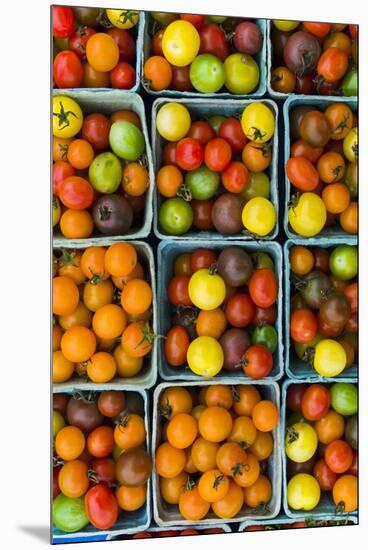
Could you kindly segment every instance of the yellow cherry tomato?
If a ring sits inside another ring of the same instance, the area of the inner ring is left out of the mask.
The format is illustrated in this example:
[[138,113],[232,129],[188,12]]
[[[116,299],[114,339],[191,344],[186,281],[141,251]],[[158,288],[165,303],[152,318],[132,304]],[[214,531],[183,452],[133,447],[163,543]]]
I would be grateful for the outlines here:
[[58,224],[61,216],[61,208],[60,203],[58,198],[54,196],[52,200],[52,213],[53,227]]
[[273,204],[267,199],[263,197],[255,197],[248,201],[245,205],[242,212],[242,221],[245,228],[250,232],[258,236],[266,236],[272,231],[276,223],[276,213]]
[[191,124],[191,117],[189,111],[182,103],[170,102],[161,107],[157,114],[156,120],[156,124],[158,132],[162,137],[168,141],[176,142],[183,138],[189,131]]
[[220,275],[213,273],[208,269],[200,269],[193,274],[190,279],[188,288],[189,296],[194,305],[200,309],[208,311],[218,308],[224,301],[226,294],[226,286],[224,281]]
[[164,56],[172,65],[180,67],[186,66],[190,64],[198,54],[200,46],[200,37],[198,32],[194,26],[190,22],[182,20],[176,20],[167,26],[164,32],[162,40],[162,48]]
[[53,97],[53,136],[57,137],[68,138],[75,136],[81,129],[83,122],[83,113],[77,102],[68,96],[58,95]]
[[241,124],[243,131],[247,138],[253,142],[264,143],[271,139],[275,130],[275,117],[272,111],[268,106],[261,102],[254,102],[247,106],[244,110],[241,117]]
[[106,14],[110,22],[116,27],[120,29],[129,29],[133,27],[138,23],[139,19],[139,12],[135,10],[113,9],[106,9]]
[[273,20],[273,23],[276,28],[281,31],[286,32],[292,31],[298,27],[300,23],[299,21],[281,20]]
[[320,487],[318,482],[312,475],[300,473],[292,477],[287,486],[287,498],[288,504],[292,509],[309,511],[314,509],[318,505],[320,498]]
[[324,339],[317,344],[315,348],[314,361],[313,365],[318,374],[327,377],[334,377],[340,374],[345,369],[347,362],[347,356],[344,347],[337,341],[330,339]]
[[318,444],[318,439],[317,434],[313,427],[305,422],[294,424],[286,429],[285,444],[285,450],[286,454],[293,462],[300,463],[307,462],[316,452]]
[[344,154],[348,161],[353,162],[358,160],[358,128],[354,126],[349,132],[344,139],[343,144],[343,150]]
[[196,374],[205,377],[212,377],[217,375],[221,371],[224,360],[224,355],[222,347],[217,340],[212,337],[206,336],[200,336],[192,341],[187,351],[187,360],[189,368]]
[[296,204],[289,206],[288,215],[289,222],[293,230],[298,234],[302,236],[309,237],[316,235],[322,230],[325,224],[327,215],[326,208],[321,198],[317,194],[310,192],[305,192],[297,199]]

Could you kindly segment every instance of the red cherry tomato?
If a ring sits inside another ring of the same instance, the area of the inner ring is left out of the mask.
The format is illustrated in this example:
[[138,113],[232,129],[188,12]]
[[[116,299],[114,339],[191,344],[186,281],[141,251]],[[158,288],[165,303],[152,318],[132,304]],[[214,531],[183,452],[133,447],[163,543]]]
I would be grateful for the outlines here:
[[313,340],[316,337],[318,329],[318,322],[316,317],[310,310],[306,309],[299,309],[292,312],[290,323],[290,334],[292,339],[296,342],[303,344],[307,344]]
[[301,412],[304,418],[311,421],[317,421],[321,419],[328,411],[330,403],[330,396],[329,391],[326,387],[321,384],[311,384],[305,391],[302,397],[301,404]]
[[74,16],[73,12],[71,8],[66,6],[52,6],[52,33],[55,38],[68,38],[73,33],[74,29]]
[[76,210],[80,210],[85,209],[92,205],[94,198],[94,190],[87,180],[78,176],[71,176],[62,181],[59,187],[59,197],[62,203],[68,208]]
[[323,37],[327,35],[330,31],[332,25],[328,23],[305,22],[304,22],[303,23],[303,27],[309,32],[314,35],[318,37]]
[[277,309],[275,304],[265,308],[256,306],[255,314],[253,320],[253,325],[257,326],[262,323],[269,324],[274,324],[276,320],[277,316]]
[[53,165],[53,174],[52,178],[53,184],[53,194],[59,197],[59,187],[63,180],[67,178],[76,174],[76,171],[68,162],[60,160],[61,161],[56,161]]
[[358,455],[357,451],[353,450],[353,460],[352,464],[347,472],[349,474],[356,476],[358,476]]
[[352,450],[348,443],[342,440],[336,440],[327,445],[324,456],[326,463],[333,472],[340,474],[345,472],[351,467],[354,458]]
[[321,490],[326,491],[331,491],[338,477],[336,473],[332,471],[326,463],[324,459],[319,459],[315,464],[313,468],[313,475],[317,480],[320,486]]
[[190,258],[190,264],[191,274],[201,269],[209,269],[216,262],[217,258],[215,252],[209,249],[201,248],[191,253]]
[[313,147],[311,146],[301,139],[293,143],[291,147],[291,157],[303,157],[309,160],[313,164],[315,164],[323,153],[323,147]]
[[88,27],[84,25],[80,25],[74,33],[70,36],[69,41],[69,47],[71,51],[78,55],[78,57],[83,58],[86,53],[86,45],[88,40],[92,35],[96,33],[96,30],[91,27]]
[[54,466],[53,469],[53,498],[54,498],[61,492],[60,489],[59,485],[58,480],[59,473],[61,469],[61,466]]
[[169,365],[175,367],[180,367],[186,363],[186,357],[188,348],[190,344],[190,339],[188,333],[184,327],[180,326],[173,326],[168,332],[165,339],[164,344],[164,351],[165,357]]
[[313,191],[317,186],[319,182],[319,177],[317,169],[313,165],[311,161],[303,157],[295,157],[293,158],[289,158],[286,163],[286,174],[291,183],[298,189],[304,191]]
[[225,312],[226,317],[229,323],[233,326],[237,328],[243,328],[247,326],[252,323],[254,317],[255,311],[255,305],[249,296],[245,294],[241,293],[237,293],[230,297],[226,305]]
[[176,163],[176,151],[177,143],[175,142],[169,142],[164,146],[162,154],[162,161],[163,165],[173,165],[177,166]]
[[53,65],[53,76],[56,86],[60,88],[76,88],[81,85],[83,78],[83,66],[80,59],[77,54],[72,51],[60,51],[55,57]]
[[189,296],[188,288],[190,277],[189,275],[178,275],[172,278],[168,286],[168,295],[169,301],[175,306],[179,305],[190,306],[193,305]]
[[219,132],[219,136],[227,141],[230,145],[234,153],[242,150],[248,141],[243,131],[239,120],[234,117],[229,117],[223,121],[220,127]]
[[214,202],[212,198],[207,200],[192,200],[191,205],[193,212],[193,224],[198,230],[203,231],[207,231],[213,229],[212,216],[212,210]]
[[135,49],[136,51],[135,41],[132,35],[129,31],[124,29],[113,28],[106,31],[113,39],[117,45],[119,49],[120,61],[131,63],[135,56]]
[[111,528],[115,523],[119,515],[119,511],[117,501],[112,491],[104,484],[98,484],[87,491],[85,498],[85,506],[87,515],[92,525],[97,528],[106,530]]
[[216,138],[207,143],[205,147],[204,157],[205,163],[210,170],[217,171],[221,171],[225,169],[231,160],[232,156],[232,151],[230,146],[228,142],[221,138]]
[[110,73],[110,77],[111,83],[112,88],[123,89],[127,90],[132,88],[134,86],[136,78],[136,74],[135,70],[130,63],[126,62],[119,62],[113,69]]
[[342,78],[346,72],[348,67],[348,58],[347,54],[338,48],[333,47],[329,48],[324,51],[319,59],[317,67],[317,72],[324,80],[333,82],[338,80]]
[[187,135],[189,137],[196,139],[201,142],[204,147],[207,143],[216,138],[216,134],[212,126],[208,122],[203,120],[199,120],[192,123],[189,131]]
[[260,379],[267,376],[271,372],[273,364],[273,359],[271,351],[266,347],[260,344],[258,344],[249,347],[244,354],[242,360],[243,366],[243,370],[245,374],[253,379]]
[[301,405],[303,396],[308,386],[305,382],[302,384],[293,384],[289,386],[287,393],[287,406],[291,411],[296,412],[301,412]]
[[358,283],[352,283],[348,285],[342,290],[348,299],[350,304],[352,313],[356,313],[358,310]]
[[184,14],[180,14],[180,19],[190,22],[193,26],[199,29],[203,26],[205,21],[205,17],[204,15]]
[[82,130],[82,137],[88,141],[89,141],[93,148],[99,150],[108,148],[109,142],[109,133],[111,125],[111,121],[104,115],[99,113],[88,114],[84,119]]
[[277,299],[278,289],[278,280],[274,273],[271,269],[264,268],[262,269],[258,269],[254,271],[248,283],[249,293],[254,303],[261,308],[267,308],[273,305]]
[[223,186],[230,192],[235,193],[239,193],[243,191],[246,187],[248,183],[249,176],[249,172],[247,168],[243,163],[239,161],[233,160],[228,165],[222,173],[221,178]]
[[[193,86],[190,79],[190,65],[182,67],[171,66],[172,72],[172,78],[170,88],[179,91],[193,91]],[[163,53],[157,55],[163,55]]]
[[107,484],[116,482],[115,469],[115,463],[112,458],[108,457],[102,458],[94,458],[90,466],[90,470],[93,472],[93,476],[98,482],[102,482]]
[[200,53],[210,53],[224,61],[229,54],[229,46],[226,37],[225,32],[218,25],[210,23],[205,25],[199,29],[200,41]]
[[199,167],[202,163],[204,158],[204,150],[202,145],[199,140],[188,137],[182,139],[177,143],[176,150],[176,164],[182,169],[188,171],[194,170]]
[[327,324],[322,320],[321,319],[319,312],[317,315],[318,323],[318,330],[322,336],[323,336],[327,338],[335,338],[340,335],[341,335],[344,329],[344,327],[333,327]]
[[353,24],[349,24],[348,29],[349,29],[349,33],[352,39],[356,39],[358,34],[358,25]]

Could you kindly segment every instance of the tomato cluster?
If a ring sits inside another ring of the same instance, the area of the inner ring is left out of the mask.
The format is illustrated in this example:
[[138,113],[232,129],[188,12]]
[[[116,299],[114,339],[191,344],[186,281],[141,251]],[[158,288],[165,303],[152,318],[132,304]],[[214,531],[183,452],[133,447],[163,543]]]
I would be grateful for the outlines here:
[[74,374],[88,379],[97,384],[109,382],[117,375],[123,378],[135,377],[144,367],[144,359],[151,352],[154,335],[151,328],[152,310],[151,306],[153,295],[150,283],[146,281],[147,271],[140,262],[135,248],[130,243],[116,243],[107,248],[94,246],[81,250],[64,249],[59,257],[54,257],[53,298],[53,383],[67,382]]
[[184,519],[197,523],[206,517],[210,510],[219,518],[228,519],[238,516],[244,506],[253,510],[268,503],[272,497],[272,484],[264,473],[267,468],[267,459],[273,454],[273,437],[271,432],[278,425],[279,412],[272,400],[263,399],[256,386],[248,385],[231,386],[218,384],[202,386],[200,391],[193,387],[169,387],[163,390],[159,398],[159,412],[163,419],[161,441],[158,445],[155,456],[155,469],[159,479],[160,496],[168,504],[178,506],[178,511]]
[[115,88],[127,90],[133,88],[136,82],[135,60],[136,56],[136,26],[139,20],[139,12],[132,10],[92,8],[81,7],[52,6],[52,13],[53,55],[53,80],[56,87],[61,88]]
[[156,125],[158,133],[165,141],[162,152],[162,164],[156,175],[156,186],[160,195],[165,198],[160,207],[158,214],[160,229],[170,235],[182,235],[188,232],[192,226],[198,231],[215,231],[228,235],[238,234],[243,231],[261,237],[269,235],[276,225],[276,210],[270,199],[270,181],[265,171],[269,169],[272,159],[272,139],[275,129],[275,115],[266,103],[251,103],[244,108],[243,112],[229,117],[218,115],[205,119],[193,119],[188,107],[182,103],[168,102],[159,109],[156,118]]
[[265,524],[259,523],[247,526],[244,530],[246,532],[252,532],[256,531],[288,529],[310,528],[323,527],[343,525],[352,525],[355,523],[344,519],[338,520],[317,520],[312,518],[308,518],[304,521],[298,521],[294,522],[290,519],[289,521],[281,523],[267,523]]
[[142,224],[146,203],[146,192],[149,186],[149,174],[145,154],[146,146],[140,119],[136,112],[129,110],[115,111],[110,117],[100,113],[91,113],[85,116],[76,100],[66,96],[53,96],[53,139],[52,148],[53,164],[52,173],[53,195],[53,227],[59,226],[62,235],[68,239],[90,238],[94,230],[103,235],[125,235]]
[[212,249],[202,248],[177,256],[173,268],[173,275],[167,287],[168,299],[173,309],[172,324],[166,335],[163,346],[165,359],[170,367],[177,369],[187,364],[195,374],[206,377],[215,376],[223,369],[235,373],[242,373],[251,378],[256,379],[267,377],[273,368],[273,356],[277,347],[278,335],[274,325],[277,315],[278,278],[275,274],[273,261],[270,255],[263,252],[249,254],[243,247],[233,246],[224,249],[219,254]]
[[356,115],[347,103],[332,102],[322,111],[314,105],[303,105],[295,107],[290,114],[290,126],[292,143],[289,158],[286,163],[286,175],[292,186],[288,215],[289,223],[295,233],[308,237],[316,235],[326,228],[338,225],[347,234],[357,234],[358,226],[358,131]]
[[273,57],[272,62],[271,85],[274,91],[286,94],[294,93],[299,94],[335,95],[356,96],[358,91],[358,72],[357,68],[358,44],[358,29],[356,25],[274,20],[272,24],[271,39]]
[[139,532],[133,535],[118,536],[117,540],[143,539],[150,538],[161,538],[181,536],[193,536],[202,535],[221,534],[225,533],[224,529],[217,527],[205,529],[197,529],[187,528],[182,530],[172,529],[166,530],[157,528],[146,531]]
[[320,376],[331,377],[337,376],[356,363],[358,320],[358,284],[357,280],[358,262],[356,246],[345,244],[329,248],[311,248],[299,245],[291,246],[289,254],[292,276],[291,281],[294,288],[291,297],[290,334],[297,356],[312,367]]
[[144,81],[148,89],[155,91],[170,89],[179,92],[197,92],[205,94],[212,94],[219,92],[244,95],[255,91],[259,83],[260,77],[259,65],[254,58],[262,48],[263,38],[262,33],[256,22],[242,18],[151,12],[151,21],[150,54],[144,64]]
[[98,394],[80,393],[71,395],[63,394],[53,394],[53,427],[54,449],[53,484],[53,524],[59,529],[65,532],[78,532],[90,523],[96,528],[106,530],[110,529],[119,521],[124,521],[128,513],[140,509],[146,502],[147,485],[152,469],[152,461],[145,448],[147,434],[144,419],[144,405],[141,396],[135,392],[112,391],[104,391]]
[[287,392],[287,403],[288,415],[286,420],[285,449],[287,460],[287,498],[289,506],[294,510],[312,511],[317,507],[323,494],[330,493],[337,513],[349,513],[357,510],[358,440],[358,422],[357,418],[358,402],[357,387],[352,383],[336,383],[332,385],[302,383],[289,385]]

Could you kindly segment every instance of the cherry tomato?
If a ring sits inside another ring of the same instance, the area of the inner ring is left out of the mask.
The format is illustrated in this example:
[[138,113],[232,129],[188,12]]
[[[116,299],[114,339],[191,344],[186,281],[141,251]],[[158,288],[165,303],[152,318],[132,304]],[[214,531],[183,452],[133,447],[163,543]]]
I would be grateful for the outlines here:
[[164,346],[164,351],[165,357],[169,365],[174,367],[178,367],[184,365],[186,361],[187,350],[188,350],[190,343],[190,339],[188,333],[184,327],[180,326],[173,326],[168,332],[165,339]]
[[111,84],[112,88],[123,89],[127,90],[133,87],[135,83],[136,77],[135,69],[127,62],[119,62],[113,69],[110,74]]
[[84,119],[82,130],[82,138],[90,142],[94,149],[100,150],[108,147],[109,143],[109,133],[111,125],[111,121],[104,115],[99,113],[88,114]]
[[180,14],[180,19],[187,21],[197,28],[198,29],[200,29],[204,24],[206,18],[205,15],[184,14]]
[[352,313],[356,313],[358,310],[358,283],[352,283],[344,287],[343,291],[345,295],[348,299],[350,304]]
[[128,30],[116,28],[114,28],[107,30],[107,34],[111,36],[116,43],[119,49],[120,59],[121,62],[132,62],[135,56],[135,41],[132,35]]
[[52,177],[53,187],[53,194],[59,197],[59,192],[60,186],[63,180],[69,177],[76,175],[76,171],[69,163],[62,160],[57,160],[53,165],[53,173]]
[[319,181],[319,177],[318,173],[316,169],[313,165],[311,161],[306,158],[302,157],[296,157],[294,158],[290,158],[286,163],[286,172],[287,176],[292,184],[299,189],[303,191],[310,191],[314,190],[317,186]]
[[233,160],[228,165],[222,173],[221,176],[221,180],[223,185],[229,192],[236,193],[240,193],[246,188],[248,181],[249,177],[249,173],[247,167],[243,163],[239,161]]
[[348,57],[346,53],[338,48],[332,47],[325,50],[322,54],[318,61],[317,70],[319,76],[323,77],[323,79],[327,81],[332,82],[336,81],[342,78],[347,70],[348,66]]
[[190,65],[187,66],[181,67],[172,66],[172,76],[170,88],[179,91],[193,91],[193,86],[190,79]]
[[214,203],[214,199],[208,199],[206,200],[192,200],[191,205],[193,213],[193,224],[198,230],[203,231],[207,231],[213,229],[212,214],[212,210]]
[[191,276],[187,275],[177,275],[171,279],[168,288],[168,296],[169,300],[172,304],[176,306],[178,305],[191,306],[192,302],[189,296],[188,287]]
[[55,38],[65,38],[70,37],[74,30],[74,16],[73,12],[71,8],[66,6],[52,6],[52,33]]
[[106,530],[111,528],[117,520],[119,512],[117,501],[112,491],[104,484],[97,484],[97,485],[88,490],[85,496],[85,506],[88,517],[93,526],[97,528]]
[[76,88],[81,85],[83,78],[83,66],[80,59],[77,54],[72,51],[60,51],[55,57],[53,65],[53,77],[56,85],[60,88]]
[[243,328],[247,326],[252,323],[254,317],[255,311],[255,304],[248,295],[241,293],[237,293],[228,299],[225,309],[225,314],[228,321],[231,325],[237,328]]
[[69,37],[69,49],[79,56],[81,59],[85,56],[86,50],[86,44],[91,35],[96,34],[96,30],[90,27],[84,25],[80,25],[73,34]]
[[232,150],[228,142],[221,138],[216,138],[207,143],[205,147],[204,158],[206,166],[211,170],[216,171],[220,171],[224,170],[231,160],[232,156]]
[[305,390],[302,398],[301,405],[301,411],[304,418],[311,421],[317,421],[321,419],[328,411],[330,403],[330,397],[328,388],[327,388],[321,384],[313,384]]
[[326,448],[324,457],[326,463],[333,472],[340,474],[345,472],[351,467],[354,458],[352,450],[348,443],[342,440],[335,440],[329,444]]
[[272,270],[264,268],[265,269],[258,269],[254,271],[248,283],[249,293],[254,303],[261,308],[267,308],[273,305],[277,299],[278,289],[278,279]]
[[208,270],[216,262],[217,258],[215,252],[209,249],[201,248],[191,253],[190,258],[190,266],[191,274],[201,269],[207,268]]
[[317,480],[320,486],[321,490],[326,491],[331,491],[338,477],[336,473],[332,471],[326,463],[324,459],[319,459],[315,464],[313,468],[313,475]]
[[274,324],[276,320],[277,316],[277,309],[275,304],[265,308],[256,306],[254,317],[253,320],[253,324],[256,326],[266,323],[267,324]]
[[318,322],[316,317],[310,310],[306,309],[298,309],[293,312],[291,316],[290,325],[290,334],[292,339],[296,342],[303,344],[307,344],[313,340],[316,337],[318,328]]
[[323,37],[327,35],[330,31],[332,25],[329,23],[323,23],[307,22],[303,22],[303,27],[309,32],[314,35],[318,37]]
[[271,351],[267,347],[260,344],[256,344],[249,347],[244,354],[242,360],[243,370],[245,374],[253,379],[260,379],[268,376],[272,369],[273,365],[273,359]]
[[187,137],[180,140],[177,144],[176,149],[175,155],[176,164],[182,169],[187,171],[194,170],[199,167],[202,163],[204,158],[204,150],[203,146],[199,140]]
[[229,46],[226,37],[225,33],[222,28],[215,24],[211,23],[203,26],[199,29],[200,43],[200,53],[207,53],[212,54],[217,57],[224,61],[228,57],[229,53]]
[[197,140],[204,146],[216,137],[216,134],[209,122],[203,120],[199,120],[192,123],[189,131],[187,136]]
[[229,117],[223,121],[220,127],[219,132],[219,137],[225,139],[229,144],[233,152],[238,152],[242,150],[245,146],[248,141],[243,131],[239,120],[234,117]]
[[69,208],[76,210],[80,210],[88,208],[92,203],[94,199],[94,192],[92,187],[87,180],[78,176],[71,176],[62,181],[59,187],[59,197],[62,203]]
[[323,147],[313,147],[311,146],[301,139],[294,142],[291,147],[291,157],[303,157],[309,160],[313,164],[315,164],[323,153]]
[[287,407],[294,412],[301,412],[301,405],[303,396],[308,386],[305,382],[302,384],[293,384],[288,388],[287,395]]

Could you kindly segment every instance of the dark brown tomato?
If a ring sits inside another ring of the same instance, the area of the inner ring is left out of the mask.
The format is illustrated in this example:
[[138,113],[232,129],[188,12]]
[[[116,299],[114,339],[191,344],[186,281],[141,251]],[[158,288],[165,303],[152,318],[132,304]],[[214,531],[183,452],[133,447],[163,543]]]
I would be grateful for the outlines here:
[[274,324],[277,318],[277,309],[275,303],[269,307],[265,308],[256,306],[255,313],[253,319],[253,326],[257,326],[261,324]]
[[351,315],[346,323],[345,328],[347,332],[352,333],[357,333],[358,331],[358,316],[357,312],[356,312]]
[[319,313],[320,318],[322,323],[328,324],[331,328],[342,329],[348,321],[351,315],[351,307],[347,298],[343,292],[338,291],[334,291],[321,303]]
[[170,88],[177,91],[187,91],[189,92],[193,90],[193,86],[191,82],[189,74],[190,70],[190,65],[181,67],[172,66],[172,78]]
[[175,165],[176,167],[176,149],[177,143],[175,142],[168,142],[164,147],[162,153],[162,164],[165,165]]
[[62,416],[66,416],[67,405],[69,400],[69,396],[65,394],[59,393],[61,394],[54,394],[53,397],[53,410],[55,410],[59,412]]
[[248,281],[253,272],[253,264],[250,255],[244,250],[242,248],[233,246],[225,249],[219,255],[217,263],[218,274],[224,279],[225,283],[231,287],[240,287],[247,284]]
[[80,428],[83,432],[90,433],[96,428],[102,425],[104,420],[103,416],[98,409],[97,404],[93,401],[88,401],[83,398],[85,397],[72,397],[69,401],[67,407],[67,419],[69,424]]
[[121,454],[115,465],[115,474],[116,478],[121,485],[124,485],[129,487],[140,486],[144,485],[150,477],[152,469],[152,460],[145,450],[138,448],[134,449],[128,450]]
[[300,139],[300,125],[303,118],[305,114],[309,112],[314,110],[314,107],[310,105],[299,105],[292,110],[290,114],[290,124],[291,136],[293,140]]
[[316,69],[318,60],[321,53],[321,47],[315,36],[303,31],[297,31],[290,36],[287,41],[284,50],[284,60],[288,68],[295,73],[301,75],[310,73]]
[[203,231],[207,231],[213,229],[214,227],[212,220],[212,211],[214,203],[214,199],[209,199],[207,200],[192,200],[190,204],[192,208],[193,214],[193,224],[198,230]]
[[195,339],[197,337],[196,328],[196,324],[197,312],[196,308],[188,306],[177,306],[175,314],[173,318],[173,326],[177,325],[181,327],[185,328],[188,333],[191,340]]
[[243,228],[242,217],[242,212],[244,204],[242,199],[237,195],[230,193],[225,193],[216,199],[211,214],[213,224],[217,231],[224,234],[229,235],[237,233],[240,233]]
[[310,74],[298,75],[297,74],[296,79],[294,91],[297,94],[303,94],[308,95],[313,93],[314,89],[314,75],[315,74],[311,73]]
[[241,360],[245,352],[250,345],[250,339],[248,334],[245,330],[237,328],[232,328],[225,331],[220,340],[220,345],[222,346],[224,354],[224,363],[223,368],[228,371],[241,371],[242,367]]
[[112,418],[118,415],[124,410],[125,404],[125,396],[124,392],[120,391],[103,391],[99,396],[97,403],[98,408],[102,415],[109,418]]
[[290,308],[291,312],[295,311],[299,309],[303,309],[307,307],[304,298],[300,295],[302,294],[298,293],[292,296],[290,304]]
[[281,31],[273,27],[271,35],[271,40],[273,51],[274,56],[279,59],[283,59],[283,55],[285,46],[291,33]]
[[340,95],[340,92],[341,80],[332,81],[322,80],[317,80],[316,83],[316,91],[318,95],[327,96],[336,96]]
[[318,322],[318,330],[321,335],[322,336],[326,338],[336,338],[342,334],[344,327],[333,327],[321,320],[321,318],[320,313],[317,314]]
[[329,271],[329,252],[327,248],[312,248],[312,252],[314,257],[314,269],[318,271],[323,271],[321,272],[328,273]]
[[296,412],[301,412],[301,404],[304,393],[308,387],[309,384],[303,383],[301,384],[291,384],[288,389],[287,394],[287,406],[291,411]]
[[330,139],[331,135],[331,129],[328,121],[324,114],[317,110],[313,110],[305,114],[300,125],[300,132],[301,138],[313,147],[324,147]]
[[303,463],[298,463],[294,462],[289,459],[287,459],[287,478],[289,479],[295,475],[299,474],[300,473],[312,474],[314,465],[315,465],[317,458],[315,455],[307,461]]

